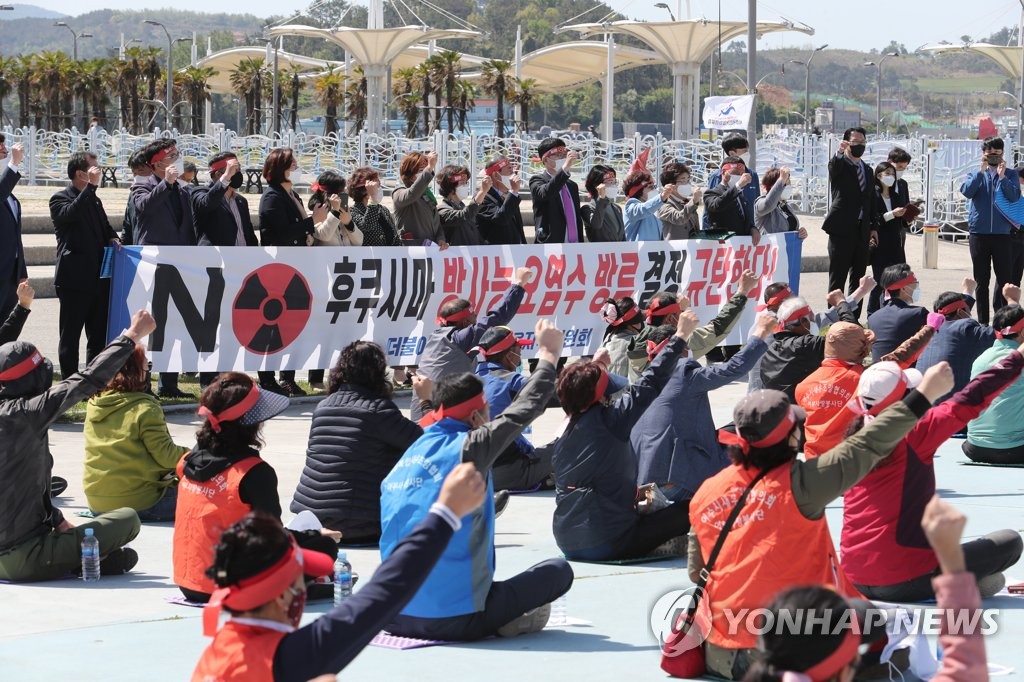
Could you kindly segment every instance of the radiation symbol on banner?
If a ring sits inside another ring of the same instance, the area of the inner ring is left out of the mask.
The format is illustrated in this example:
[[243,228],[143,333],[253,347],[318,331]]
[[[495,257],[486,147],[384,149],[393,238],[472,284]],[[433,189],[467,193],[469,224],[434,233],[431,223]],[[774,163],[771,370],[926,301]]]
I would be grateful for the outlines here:
[[296,269],[284,264],[269,264],[255,270],[245,277],[243,284],[233,303],[232,322],[235,335],[242,346],[254,353],[265,355],[277,352],[291,344],[302,332],[311,314],[312,295],[306,280]]

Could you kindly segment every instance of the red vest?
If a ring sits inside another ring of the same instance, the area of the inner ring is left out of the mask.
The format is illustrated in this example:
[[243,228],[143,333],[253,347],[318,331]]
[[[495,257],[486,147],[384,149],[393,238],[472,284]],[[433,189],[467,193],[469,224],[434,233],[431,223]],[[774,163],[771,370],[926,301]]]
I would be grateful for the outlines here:
[[[790,465],[782,465],[769,472],[751,491],[743,508],[725,542],[707,585],[707,597],[713,617],[709,641],[718,646],[731,649],[754,648],[758,637],[746,626],[746,618],[739,620],[735,632],[731,632],[724,610],[730,609],[735,620],[743,609],[751,611],[768,606],[778,592],[787,588],[807,584],[828,586],[849,597],[861,597],[841,570],[825,518],[810,520],[802,515],[793,496]],[[732,465],[706,481],[697,492],[690,504],[690,520],[700,544],[702,557],[708,558],[724,523],[742,492],[758,473],[755,469]]]
[[216,635],[201,657],[192,676],[192,682],[273,682],[273,661],[276,650],[286,633],[266,627],[238,623],[230,619]]
[[175,584],[190,590],[212,594],[217,587],[204,573],[213,562],[215,546],[219,543],[221,534],[251,511],[250,506],[240,500],[239,487],[244,476],[256,465],[264,461],[258,457],[248,457],[233,464],[210,480],[200,482],[189,479],[184,475],[184,456],[177,465],[179,480],[173,541],[173,571]]
[[804,455],[807,459],[826,453],[844,440],[846,430],[857,415],[845,407],[856,391],[864,367],[833,358],[826,359],[818,369],[797,385],[795,392],[797,404],[805,410],[807,415],[804,427],[805,437]]

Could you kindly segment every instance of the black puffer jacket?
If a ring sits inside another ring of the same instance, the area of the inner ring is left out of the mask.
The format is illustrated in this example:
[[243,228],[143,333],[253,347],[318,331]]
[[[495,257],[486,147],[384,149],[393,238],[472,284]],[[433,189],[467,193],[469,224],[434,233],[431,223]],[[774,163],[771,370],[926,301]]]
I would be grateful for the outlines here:
[[388,398],[376,397],[360,386],[343,383],[337,391],[320,402],[313,414],[305,464],[290,508],[292,512],[312,511],[326,527],[341,531],[343,535],[363,537],[380,534],[380,487],[383,480],[411,444],[423,434],[420,426],[404,417],[395,404]]

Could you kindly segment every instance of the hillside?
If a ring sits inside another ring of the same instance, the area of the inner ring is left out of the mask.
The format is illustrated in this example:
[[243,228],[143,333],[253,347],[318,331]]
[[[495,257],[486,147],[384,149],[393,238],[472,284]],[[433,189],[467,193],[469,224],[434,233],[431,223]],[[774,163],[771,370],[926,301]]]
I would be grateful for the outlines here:
[[27,18],[36,18],[59,19],[64,18],[68,15],[66,15],[34,5],[24,5],[15,4],[11,5],[14,9],[9,11],[0,11],[0,21],[9,21]]

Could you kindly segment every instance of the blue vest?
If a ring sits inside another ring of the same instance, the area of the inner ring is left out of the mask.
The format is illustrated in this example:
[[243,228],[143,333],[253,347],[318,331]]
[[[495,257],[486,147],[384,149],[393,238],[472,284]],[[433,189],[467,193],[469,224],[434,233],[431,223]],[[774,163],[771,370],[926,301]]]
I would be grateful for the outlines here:
[[[463,442],[470,427],[461,421],[446,418],[424,430],[423,435],[412,444],[381,484],[381,556],[384,561],[395,548],[426,516],[430,507],[437,499],[445,477],[461,462]],[[461,529],[451,538],[446,549],[423,585],[401,613],[410,616],[424,618],[443,618],[483,611],[494,573],[494,518],[493,485],[488,473],[485,501],[481,508],[463,518]]]
[[[524,388],[528,379],[519,372],[512,372],[495,363],[489,362],[481,362],[476,367],[475,373],[483,382],[484,392],[488,402],[491,419],[501,415],[511,403],[515,395]],[[521,434],[516,438],[515,443],[521,453],[526,454],[532,453],[535,448],[525,435]]]

